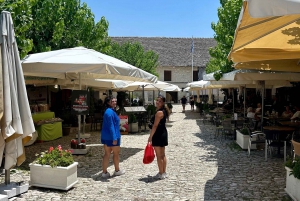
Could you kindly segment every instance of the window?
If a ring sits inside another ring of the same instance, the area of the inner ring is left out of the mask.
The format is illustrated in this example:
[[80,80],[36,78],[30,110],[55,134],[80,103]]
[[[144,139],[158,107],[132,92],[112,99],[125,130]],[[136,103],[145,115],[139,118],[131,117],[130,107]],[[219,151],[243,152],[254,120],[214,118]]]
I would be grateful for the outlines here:
[[164,81],[171,81],[171,71],[166,71],[165,69],[164,74]]
[[193,81],[198,81],[198,71],[193,71]]

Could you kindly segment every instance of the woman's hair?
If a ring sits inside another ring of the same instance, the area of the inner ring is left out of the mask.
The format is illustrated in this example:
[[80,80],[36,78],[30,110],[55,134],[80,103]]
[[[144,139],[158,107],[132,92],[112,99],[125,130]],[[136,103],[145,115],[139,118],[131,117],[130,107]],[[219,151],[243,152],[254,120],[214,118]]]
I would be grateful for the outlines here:
[[165,102],[166,100],[164,96],[160,95],[156,98],[160,98],[163,102],[164,104],[163,105],[163,109],[165,109],[167,113],[167,117],[169,117],[170,113],[170,111],[168,107],[166,107]]
[[110,108],[112,107],[110,106],[109,103],[112,99],[115,99],[115,97],[110,95],[111,96],[107,96],[104,101],[104,103],[105,109]]

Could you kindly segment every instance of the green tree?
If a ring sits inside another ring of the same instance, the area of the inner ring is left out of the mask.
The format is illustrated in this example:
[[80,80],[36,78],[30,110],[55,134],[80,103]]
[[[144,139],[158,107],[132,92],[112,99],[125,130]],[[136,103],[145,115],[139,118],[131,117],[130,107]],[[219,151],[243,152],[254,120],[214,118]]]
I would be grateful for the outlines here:
[[217,42],[217,45],[209,50],[211,58],[206,67],[206,73],[216,72],[214,75],[215,79],[218,80],[221,78],[222,74],[228,72],[232,71],[232,61],[228,61],[227,57],[231,49],[233,43],[234,35],[242,5],[243,0],[220,0],[221,7],[218,8],[218,13],[219,21],[216,23],[212,22],[211,26],[215,33],[214,37]]
[[88,7],[86,3],[80,4],[80,0],[67,0],[63,1],[59,0],[36,0],[36,2],[32,8],[32,13],[33,25],[28,33],[27,37],[33,39],[34,47],[31,53],[43,52],[47,51],[80,46],[84,46],[105,53],[109,51],[110,40],[108,37],[108,23],[103,16],[100,21],[96,23],[94,21],[94,15]]
[[150,50],[151,51],[145,51],[143,46],[139,43],[137,42],[133,43],[129,42],[123,43],[122,45],[118,44],[120,43],[112,42],[111,52],[110,50],[109,55],[110,55],[121,60],[130,64],[146,71],[157,76],[159,75],[157,74],[156,69],[158,65],[158,54]]
[[14,25],[14,29],[15,33],[16,41],[17,42],[20,56],[22,58],[27,55],[27,54],[33,47],[33,43],[32,39],[26,37],[26,33],[31,27],[33,22],[32,21],[31,7],[35,2],[35,0],[16,0],[12,1],[0,0],[0,8],[1,12],[3,11],[7,11],[11,13]]

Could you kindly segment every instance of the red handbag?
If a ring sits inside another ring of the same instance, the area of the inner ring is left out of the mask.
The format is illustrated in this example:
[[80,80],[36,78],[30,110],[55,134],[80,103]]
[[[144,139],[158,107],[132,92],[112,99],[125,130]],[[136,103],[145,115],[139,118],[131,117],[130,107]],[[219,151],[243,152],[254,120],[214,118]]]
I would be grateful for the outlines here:
[[144,156],[143,161],[144,164],[151,164],[149,163],[153,162],[154,158],[155,158],[154,149],[152,145],[150,144],[152,143],[148,143],[146,147],[145,148]]

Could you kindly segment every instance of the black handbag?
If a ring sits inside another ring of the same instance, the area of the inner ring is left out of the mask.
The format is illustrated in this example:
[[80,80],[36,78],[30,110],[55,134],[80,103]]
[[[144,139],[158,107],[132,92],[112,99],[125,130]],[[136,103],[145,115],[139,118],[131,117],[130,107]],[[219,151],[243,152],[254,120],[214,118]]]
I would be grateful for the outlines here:
[[149,129],[152,129],[154,122],[155,116],[153,115],[150,120],[148,124]]

